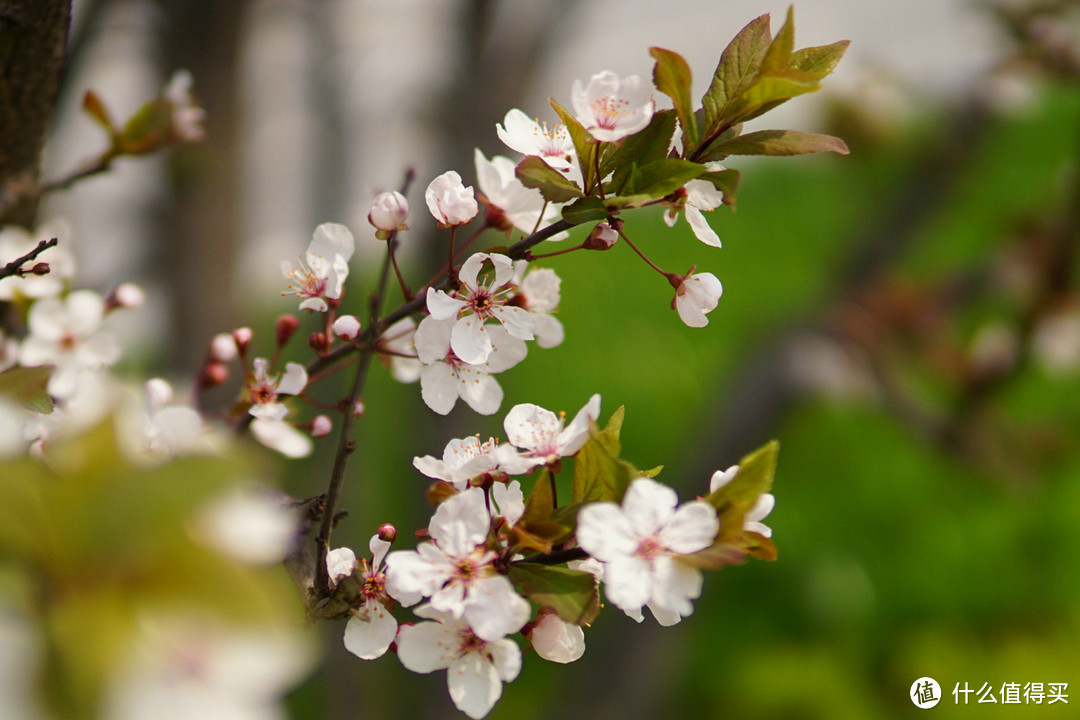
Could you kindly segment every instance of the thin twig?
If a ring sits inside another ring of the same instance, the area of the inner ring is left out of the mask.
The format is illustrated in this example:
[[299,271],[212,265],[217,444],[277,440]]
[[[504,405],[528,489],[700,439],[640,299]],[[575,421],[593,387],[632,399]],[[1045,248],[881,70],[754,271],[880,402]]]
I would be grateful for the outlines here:
[[0,279],[23,274],[23,266],[27,263],[35,259],[46,250],[58,244],[58,238],[53,238],[39,241],[36,247],[22,256],[10,262],[2,268],[0,268]]

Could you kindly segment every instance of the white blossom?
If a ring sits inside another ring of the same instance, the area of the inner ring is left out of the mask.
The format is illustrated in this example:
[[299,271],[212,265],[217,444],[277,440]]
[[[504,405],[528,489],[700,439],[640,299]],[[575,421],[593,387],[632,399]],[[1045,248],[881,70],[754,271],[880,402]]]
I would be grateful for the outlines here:
[[470,717],[476,719],[484,717],[499,699],[502,691],[502,683],[514,680],[521,669],[521,650],[514,641],[506,638],[487,640],[480,637],[464,622],[450,613],[426,605],[416,609],[416,615],[430,620],[402,628],[397,636],[398,656],[403,666],[414,672],[425,673],[446,669],[449,694],[456,707]]
[[414,339],[417,355],[423,366],[420,373],[421,390],[424,401],[433,411],[443,415],[449,413],[460,397],[475,411],[484,415],[494,414],[502,404],[503,392],[493,374],[509,369],[525,358],[528,349],[523,341],[513,337],[502,327],[493,327],[486,333],[491,343],[491,351],[486,360],[478,364],[469,364],[462,361],[451,348],[453,325],[448,321],[441,321],[430,316],[422,320],[415,333]]
[[228,625],[215,618],[199,616],[143,618],[132,644],[106,690],[102,718],[106,720],[255,720],[284,720],[285,714],[279,703],[284,693],[307,673],[313,658],[308,644],[299,632],[259,626]]
[[[508,303],[513,287],[513,267],[509,257],[499,254],[475,253],[464,262],[458,275],[462,285],[452,296],[441,290],[428,288],[426,301],[430,316],[438,320],[454,320],[450,346],[460,360],[471,365],[484,363],[493,349],[493,344],[485,322],[490,319],[498,320],[510,335],[521,340],[533,340],[536,321],[528,311]],[[479,276],[485,261],[489,261],[493,267],[494,276],[487,272]]]
[[681,320],[689,327],[704,327],[709,323],[706,314],[716,308],[723,291],[722,285],[716,276],[711,273],[695,273],[683,279],[683,281],[676,289],[674,304]]
[[638,478],[631,483],[620,506],[610,502],[592,503],[582,508],[578,516],[577,538],[580,546],[594,558],[604,563],[605,597],[628,615],[641,622],[641,608],[647,605],[661,625],[672,625],[693,612],[692,600],[701,595],[702,577],[698,569],[679,561],[679,556],[697,552],[710,546],[719,530],[719,523],[715,509],[704,501],[693,501],[677,507],[678,499],[674,491],[649,478]]
[[269,565],[281,562],[294,547],[299,529],[299,517],[296,509],[289,504],[289,498],[282,493],[262,486],[241,485],[231,489],[205,506],[198,515],[194,528],[195,537],[204,544],[240,561],[258,565]]
[[561,171],[568,171],[575,163],[574,147],[568,130],[561,122],[549,128],[547,124],[528,117],[524,112],[516,108],[508,111],[504,118],[503,124],[496,124],[497,135],[509,148],[524,155],[541,157],[551,167]]
[[253,373],[247,384],[247,393],[252,404],[248,412],[257,418],[269,421],[280,421],[288,414],[288,408],[278,401],[279,395],[297,395],[306,387],[308,380],[307,372],[302,365],[293,362],[287,363],[284,375],[279,374],[272,377],[267,374],[267,359],[257,357],[253,362]]
[[514,263],[515,272],[513,281],[517,288],[515,300],[532,315],[536,322],[535,337],[538,346],[545,349],[556,347],[563,342],[565,335],[562,323],[552,314],[557,311],[561,296],[560,290],[561,280],[553,269],[530,267],[527,261],[521,260]]
[[331,326],[331,331],[339,338],[343,340],[354,340],[360,333],[361,325],[359,320],[353,315],[343,315],[334,320]]
[[429,525],[429,534],[433,541],[421,543],[416,550],[394,551],[387,558],[387,591],[405,605],[407,596],[418,594],[430,598],[431,607],[465,620],[479,639],[495,641],[521,628],[530,616],[530,604],[515,592],[507,577],[498,573],[492,564],[498,555],[485,546],[492,525],[483,489],[470,488],[440,503]]
[[549,661],[564,664],[574,662],[583,655],[585,648],[583,629],[579,626],[565,621],[553,612],[544,612],[532,627],[529,639],[538,655]]
[[310,455],[314,448],[311,437],[297,429],[287,421],[281,420],[266,420],[255,417],[250,424],[251,434],[259,443],[289,458],[297,459]]
[[452,227],[466,224],[472,220],[479,211],[472,187],[465,187],[459,174],[454,171],[449,171],[437,177],[431,182],[425,192],[425,200],[430,212],[441,227]]
[[368,220],[376,229],[386,232],[407,229],[405,223],[409,214],[409,206],[406,198],[398,191],[379,193],[375,198],[368,215]]
[[[360,595],[345,628],[343,639],[346,650],[363,659],[374,659],[383,655],[394,640],[398,630],[398,622],[390,612],[393,602],[387,591],[387,572],[383,562],[392,543],[382,539],[376,533],[369,541],[369,550],[372,556],[370,564],[365,558],[356,570],[359,574]],[[401,598],[403,603],[409,605],[419,602],[419,595],[405,593]],[[329,553],[327,559],[329,570],[331,559]],[[353,560],[355,566],[355,554]]]
[[508,441],[520,450],[519,456],[533,467],[553,462],[561,458],[576,454],[589,439],[589,423],[599,417],[601,398],[595,393],[576,415],[569,425],[564,426],[565,414],[559,415],[530,403],[516,405],[509,412],[503,422]]
[[[711,183],[704,180],[695,179],[689,181],[684,187],[685,197],[681,205],[687,221],[695,235],[701,242],[714,247],[721,247],[721,241],[704,216],[703,212],[710,212],[723,205],[724,194]],[[664,215],[664,221],[670,227],[674,227],[678,216],[679,206],[668,207]]]
[[294,268],[290,262],[282,261],[281,267],[284,277],[290,281],[288,288],[283,294],[292,294],[304,298],[299,307],[303,309],[325,312],[329,307],[327,300],[339,299],[349,271],[348,263],[354,251],[354,239],[347,227],[336,223],[324,223],[317,227],[306,253],[298,258],[298,265]]
[[500,452],[500,447],[508,450],[507,446],[500,446],[494,437],[482,442],[478,436],[471,436],[460,439],[452,439],[445,448],[441,460],[429,455],[421,457],[414,457],[413,462],[414,467],[426,476],[453,484],[457,490],[464,490],[471,478],[481,474],[502,471],[509,475],[521,474],[529,469],[528,464],[524,464],[517,459],[516,453]]
[[571,101],[577,119],[596,140],[602,142],[612,142],[636,133],[648,125],[656,108],[652,99],[650,83],[636,75],[620,79],[614,72],[606,71],[592,76],[587,86],[582,84],[580,80],[574,80],[571,91]]
[[164,90],[164,96],[171,106],[171,121],[173,133],[182,140],[188,142],[197,142],[203,139],[205,132],[202,124],[205,118],[205,111],[195,103],[191,92],[192,82],[191,73],[185,69],[180,69],[175,72]]
[[82,290],[70,294],[64,299],[50,297],[39,300],[31,307],[28,317],[29,333],[20,346],[20,363],[25,366],[51,365],[55,368],[48,382],[48,392],[55,397],[67,398],[75,394],[82,375],[86,371],[114,364],[120,358],[120,348],[112,336],[100,330],[105,310],[104,299],[94,291]]

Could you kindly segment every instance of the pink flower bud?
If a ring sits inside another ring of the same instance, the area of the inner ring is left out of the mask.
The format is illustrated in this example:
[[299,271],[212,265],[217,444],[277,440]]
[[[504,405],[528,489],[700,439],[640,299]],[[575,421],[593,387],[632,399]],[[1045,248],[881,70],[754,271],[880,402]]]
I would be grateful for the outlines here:
[[425,200],[430,212],[441,227],[449,227],[467,224],[476,216],[479,211],[473,188],[464,186],[459,174],[454,171],[449,171],[437,177],[432,181],[425,192]]
[[329,416],[325,415],[317,415],[312,421],[310,434],[314,437],[325,437],[331,432],[332,426],[332,422]]
[[308,345],[314,350],[319,353],[323,353],[326,351],[327,339],[325,333],[321,332],[315,332],[310,335],[308,339]]
[[364,404],[361,398],[357,398],[353,406],[353,413],[355,417],[359,417],[363,415],[365,410]]
[[115,288],[106,299],[106,311],[110,311],[118,308],[135,308],[144,304],[145,300],[145,293],[141,288],[134,284],[130,283],[123,283]]
[[586,239],[583,244],[586,249],[595,250],[606,250],[611,248],[615,244],[618,239],[618,234],[614,228],[606,222],[599,222]]
[[227,380],[229,375],[228,368],[222,363],[210,361],[203,369],[198,381],[198,389],[203,390],[219,385]]
[[354,339],[359,335],[361,326],[359,321],[355,316],[349,315],[343,315],[335,320],[331,327],[335,336],[343,340],[350,341]]
[[281,347],[285,345],[293,335],[298,328],[299,322],[295,316],[286,314],[279,317],[276,323],[276,341],[278,346]]
[[395,541],[397,533],[396,532],[396,528],[391,524],[387,523],[382,525],[378,528],[377,535],[380,540],[391,543]]
[[226,333],[219,333],[212,338],[209,348],[208,354],[210,359],[219,362],[228,362],[236,358],[238,352],[237,343],[232,334]]
[[253,334],[251,329],[247,327],[242,327],[234,330],[232,334],[234,340],[238,351],[241,356],[246,355],[249,346],[252,339]]
[[405,228],[405,223],[408,217],[409,209],[406,198],[398,191],[384,192],[377,195],[368,214],[368,220],[376,229],[389,232]]

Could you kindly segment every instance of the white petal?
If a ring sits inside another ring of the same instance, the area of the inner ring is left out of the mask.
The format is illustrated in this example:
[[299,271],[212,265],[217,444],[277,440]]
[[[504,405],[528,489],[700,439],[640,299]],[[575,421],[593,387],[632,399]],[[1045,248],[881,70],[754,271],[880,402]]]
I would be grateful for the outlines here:
[[252,434],[258,442],[290,458],[299,458],[309,456],[313,449],[313,443],[310,436],[297,430],[290,424],[279,421],[271,421],[258,418],[252,421],[250,428]]
[[478,276],[485,260],[488,260],[490,256],[485,253],[475,253],[466,259],[459,270],[458,278],[470,291],[476,291],[478,288]]
[[739,465],[733,465],[723,471],[716,471],[711,477],[709,487],[709,493],[715,493],[734,479],[739,470]]
[[611,602],[624,611],[639,610],[652,596],[652,578],[649,564],[641,558],[634,556],[618,558],[606,564],[604,588],[605,595]]
[[429,531],[431,536],[445,553],[453,557],[464,557],[486,540],[490,526],[490,517],[487,510],[484,491],[479,488],[471,488],[450,498],[439,505],[429,525]]
[[288,410],[286,406],[280,403],[265,403],[252,405],[249,409],[249,413],[254,417],[269,422],[276,422],[281,421],[286,417]]
[[669,557],[662,557],[655,560],[652,592],[650,600],[653,605],[676,612],[685,618],[694,612],[691,600],[700,597],[703,583],[702,573],[697,569]]
[[704,243],[717,248],[721,247],[721,242],[718,236],[708,223],[702,212],[695,207],[688,204],[685,208],[685,212],[686,218],[697,238]]
[[454,324],[451,335],[451,348],[456,356],[469,365],[478,365],[486,361],[492,350],[492,342],[484,327],[483,320],[474,315],[470,315],[460,319]]
[[335,223],[325,223],[318,226],[313,235],[313,239],[308,248],[308,256],[314,255],[324,258],[329,261],[337,255],[346,261],[350,259],[354,251],[355,242],[352,233],[343,225]]
[[66,299],[67,323],[69,330],[79,337],[84,337],[95,331],[100,326],[104,313],[104,300],[98,293],[88,290],[82,290],[71,293]]
[[308,377],[305,368],[300,364],[293,362],[287,363],[285,372],[281,380],[278,385],[277,392],[281,394],[296,395],[302,392],[308,382]]
[[487,643],[487,650],[491,657],[492,662],[499,677],[504,682],[511,682],[518,676],[521,666],[521,652],[517,643],[509,639],[505,639]]
[[451,662],[448,668],[447,681],[450,697],[458,709],[475,720],[482,718],[488,713],[501,696],[502,684],[493,665],[476,652],[471,652]]
[[491,489],[491,498],[497,507],[498,515],[502,516],[512,526],[523,516],[525,508],[524,497],[519,480],[514,480],[509,483],[495,483]]
[[565,335],[564,329],[560,321],[553,316],[548,314],[533,313],[536,323],[536,328],[535,333],[538,346],[545,349],[549,349],[559,346],[564,341]]
[[622,501],[623,511],[637,535],[644,537],[653,535],[667,524],[674,515],[678,500],[674,490],[650,478],[639,478],[632,481]]
[[369,551],[372,555],[372,567],[378,568],[385,558],[392,544],[391,542],[381,539],[378,534],[371,536],[368,545]]
[[559,434],[558,443],[560,453],[564,456],[569,456],[578,452],[589,439],[589,421],[596,421],[599,417],[601,402],[600,394],[594,394],[575,416],[571,423]]
[[348,547],[334,548],[328,552],[326,558],[327,571],[330,579],[333,584],[337,583],[342,579],[352,574],[356,567],[356,560],[355,553]]
[[512,336],[524,340],[531,340],[535,338],[536,320],[531,313],[522,308],[511,306],[504,306],[494,309],[494,315]]
[[441,415],[446,415],[452,410],[459,396],[457,387],[458,381],[450,367],[442,362],[425,367],[421,372],[421,382],[422,398],[431,410]]
[[491,415],[498,411],[504,396],[501,386],[490,374],[465,367],[458,369],[457,378],[457,389],[460,396],[476,413],[483,415]]
[[315,312],[326,312],[329,307],[323,298],[319,297],[312,298],[308,298],[302,301],[299,306],[299,309],[304,310],[311,310]]
[[561,424],[557,416],[550,411],[530,403],[515,405],[507,415],[504,421],[504,428],[509,442],[518,448],[532,450],[549,443],[561,430]]
[[498,640],[520,629],[528,620],[531,614],[531,607],[527,601],[515,592],[509,579],[503,575],[493,575],[474,584],[466,602],[465,617],[473,631],[478,637],[487,641]]
[[401,627],[397,635],[398,656],[404,668],[417,673],[428,673],[448,667],[459,644],[453,627],[439,622],[422,622],[415,625]]
[[639,543],[639,539],[619,506],[610,502],[589,503],[578,512],[577,540],[580,546],[592,556],[602,561],[608,562],[631,555],[635,552]]
[[450,339],[454,324],[453,319],[443,321],[436,318],[432,315],[422,320],[414,333],[414,344],[419,360],[426,365],[432,365],[445,359],[450,349]]
[[522,340],[510,336],[503,327],[496,325],[485,328],[486,332],[492,343],[492,350],[482,367],[486,372],[493,373],[502,372],[513,367],[523,360],[527,354],[527,344]]
[[680,506],[660,533],[661,542],[671,551],[681,554],[688,554],[700,551],[710,546],[719,530],[719,522],[716,511],[711,505],[702,501],[693,501]]
[[450,296],[442,290],[436,290],[433,288],[428,288],[426,296],[426,303],[428,311],[432,317],[438,320],[444,320],[455,318],[460,310],[466,303],[462,300]]
[[362,659],[374,659],[383,655],[394,640],[397,633],[398,625],[396,619],[378,602],[370,600],[360,615],[355,615],[349,619],[343,636],[344,647]]
[[529,638],[534,648],[539,656],[549,661],[566,664],[577,660],[583,655],[585,648],[584,633],[581,627],[564,621],[553,613],[546,613],[533,628]]

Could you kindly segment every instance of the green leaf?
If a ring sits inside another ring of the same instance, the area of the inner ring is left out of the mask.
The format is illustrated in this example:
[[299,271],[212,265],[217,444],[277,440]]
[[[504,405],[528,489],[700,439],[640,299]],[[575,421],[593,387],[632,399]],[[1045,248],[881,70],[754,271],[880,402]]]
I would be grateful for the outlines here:
[[609,215],[609,210],[599,198],[591,197],[584,197],[562,208],[562,219],[574,225],[590,222],[606,220]]
[[789,6],[784,24],[772,40],[764,54],[759,71],[759,75],[787,70],[791,65],[794,49],[794,13],[793,6]]
[[739,96],[729,109],[729,116],[743,122],[755,118],[794,97],[819,90],[821,86],[812,75],[798,70],[790,69],[761,75]]
[[625,416],[625,405],[618,407],[611,416],[605,426],[603,432],[608,433],[619,439]]
[[665,158],[636,167],[630,178],[626,195],[639,195],[654,199],[664,197],[678,190],[691,180],[699,177],[708,170],[705,166],[691,161],[673,158]]
[[0,396],[6,396],[30,410],[42,414],[50,414],[53,409],[53,402],[46,389],[49,378],[53,370],[51,366],[39,367],[14,367],[0,373]]
[[847,39],[824,46],[819,46],[800,49],[793,54],[790,63],[790,67],[807,73],[820,80],[832,72],[844,54],[850,43]]
[[692,75],[689,67],[682,55],[657,47],[652,47],[649,54],[656,59],[653,75],[653,80],[657,89],[672,99],[675,112],[683,129],[684,149],[689,152],[696,148],[699,141],[698,129],[694,115],[691,98],[692,86]]
[[149,152],[160,147],[166,142],[171,129],[172,106],[169,102],[161,98],[155,98],[144,104],[125,124],[118,139],[119,151],[131,154],[137,154]]
[[527,156],[517,165],[515,173],[517,177],[526,187],[539,190],[544,199],[553,203],[563,203],[583,196],[581,189],[571,180],[558,171],[548,165],[542,158],[535,156]]
[[601,151],[601,147],[576,118],[553,99],[549,99],[550,104],[567,128],[576,152],[583,177],[584,194],[589,195],[595,187],[597,180],[595,173],[597,158],[596,154]]
[[509,575],[512,582],[520,588],[521,593],[543,607],[552,610],[564,621],[578,625],[588,625],[594,620],[600,609],[599,594],[595,577],[587,572],[533,563],[518,563],[510,566]]
[[774,440],[745,457],[739,462],[739,471],[730,482],[703,499],[717,509],[722,528],[717,538],[717,543],[730,542],[749,551],[751,547],[761,546],[761,535],[743,531],[743,523],[746,514],[763,494],[771,490],[775,474],[780,444]]
[[712,150],[729,155],[756,155],[785,156],[824,152],[832,152],[844,155],[849,154],[849,149],[841,139],[827,135],[787,130],[764,130],[746,134],[713,146]]
[[633,466],[619,458],[621,447],[618,437],[608,431],[600,431],[593,425],[590,438],[575,457],[572,502],[577,503],[600,501],[620,501],[631,480],[638,476]]
[[704,133],[706,137],[715,133],[724,122],[729,105],[735,101],[750,84],[756,76],[771,39],[769,14],[764,14],[748,23],[727,46],[722,54],[709,88],[701,100],[704,113]]
[[610,144],[601,162],[600,173],[603,178],[611,174],[613,179],[606,186],[612,194],[620,194],[628,179],[634,164],[644,164],[667,157],[676,122],[674,110],[666,109],[655,112],[647,127],[617,143]]

